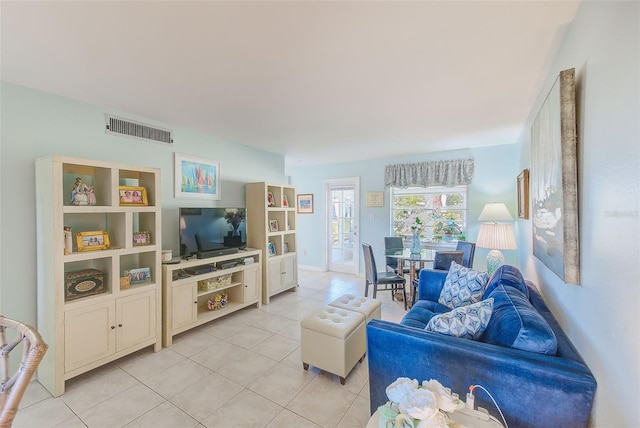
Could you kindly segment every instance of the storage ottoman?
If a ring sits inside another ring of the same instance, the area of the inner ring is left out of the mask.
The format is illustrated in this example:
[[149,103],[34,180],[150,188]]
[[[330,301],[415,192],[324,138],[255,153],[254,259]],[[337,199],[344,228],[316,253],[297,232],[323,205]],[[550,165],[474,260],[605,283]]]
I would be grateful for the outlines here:
[[301,322],[301,355],[304,369],[306,370],[312,365],[324,371],[338,375],[343,386],[346,377],[358,361],[362,361],[366,352],[365,317],[362,313],[342,309],[331,306],[327,306],[305,317]]
[[374,299],[360,296],[356,296],[352,294],[346,294],[329,303],[329,306],[348,310],[361,313],[365,318],[365,323],[374,318],[381,319],[381,301]]

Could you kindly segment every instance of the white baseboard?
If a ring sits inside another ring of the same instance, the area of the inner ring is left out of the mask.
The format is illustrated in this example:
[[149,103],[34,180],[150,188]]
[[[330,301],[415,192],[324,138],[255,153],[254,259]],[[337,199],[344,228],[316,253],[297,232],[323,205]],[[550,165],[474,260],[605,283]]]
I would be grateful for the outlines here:
[[301,270],[307,270],[311,271],[322,272],[327,271],[321,267],[313,266],[298,265],[298,269]]

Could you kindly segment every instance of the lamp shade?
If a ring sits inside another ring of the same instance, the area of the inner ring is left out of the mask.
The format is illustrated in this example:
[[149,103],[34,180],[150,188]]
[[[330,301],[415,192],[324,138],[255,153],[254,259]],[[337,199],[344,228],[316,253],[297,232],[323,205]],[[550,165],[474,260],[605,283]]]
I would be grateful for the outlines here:
[[511,224],[489,223],[482,223],[480,227],[478,238],[476,244],[478,247],[498,250],[515,250],[517,247],[513,226]]
[[504,203],[491,203],[485,205],[477,221],[484,222],[494,222],[507,221],[509,222],[514,220]]

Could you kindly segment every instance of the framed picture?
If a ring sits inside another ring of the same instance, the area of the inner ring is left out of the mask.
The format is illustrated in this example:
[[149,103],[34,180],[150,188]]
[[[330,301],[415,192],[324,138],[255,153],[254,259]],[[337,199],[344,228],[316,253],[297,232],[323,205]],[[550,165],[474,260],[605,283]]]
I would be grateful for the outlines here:
[[313,213],[313,194],[298,194],[297,197],[297,212],[303,214],[308,214]]
[[275,232],[279,230],[278,227],[278,221],[274,219],[275,220],[269,220],[269,229],[271,232]]
[[274,256],[276,253],[275,246],[273,242],[269,242],[267,246],[268,254],[270,256]]
[[138,283],[148,282],[152,280],[151,279],[150,268],[146,267],[141,268],[126,270],[124,271],[124,275],[128,277],[131,285]]
[[275,200],[274,196],[272,192],[268,192],[267,195],[267,203],[268,207],[274,207],[275,205]]
[[288,243],[285,242],[283,245],[283,253],[287,253],[289,252],[289,248]]
[[286,195],[283,195],[282,198],[282,207],[289,207],[288,199]]
[[120,205],[125,205],[144,206],[148,205],[147,194],[145,187],[131,186],[119,186],[119,195]]
[[217,200],[221,200],[220,181],[220,162],[175,153],[174,158],[174,192],[176,197]]
[[107,231],[88,231],[86,232],[76,232],[76,238],[78,251],[86,251],[101,250],[108,249],[110,245]]
[[367,192],[366,195],[366,206],[371,207],[383,207],[384,205],[384,192],[380,191],[375,191],[377,192]]
[[531,126],[531,193],[533,244],[533,255],[566,283],[579,285],[580,275],[578,214],[577,153],[575,69],[568,69],[560,72]]
[[135,246],[139,246],[150,245],[151,243],[151,239],[150,232],[148,231],[143,231],[139,232],[133,232],[133,245]]
[[518,212],[518,217],[524,219],[529,219],[529,170],[525,169],[518,175],[517,180],[517,190]]

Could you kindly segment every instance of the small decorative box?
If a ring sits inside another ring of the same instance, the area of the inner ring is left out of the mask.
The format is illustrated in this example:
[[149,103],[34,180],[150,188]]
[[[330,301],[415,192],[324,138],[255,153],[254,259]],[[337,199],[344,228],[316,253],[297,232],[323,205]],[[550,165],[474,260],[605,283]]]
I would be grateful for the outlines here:
[[198,281],[198,287],[199,291],[211,291],[223,287],[231,285],[232,274],[227,274],[221,276],[204,280]]
[[102,271],[95,269],[86,269],[82,270],[69,272],[65,273],[65,301],[69,301],[92,295],[100,294],[107,291],[104,285],[104,274]]

